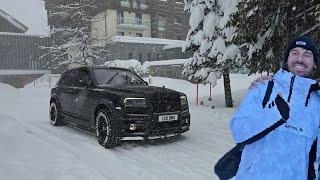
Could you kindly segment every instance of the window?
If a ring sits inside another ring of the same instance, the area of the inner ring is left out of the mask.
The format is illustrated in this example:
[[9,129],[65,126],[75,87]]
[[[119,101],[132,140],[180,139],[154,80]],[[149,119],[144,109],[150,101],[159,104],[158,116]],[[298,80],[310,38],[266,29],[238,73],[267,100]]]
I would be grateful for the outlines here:
[[29,69],[33,69],[34,68],[33,65],[33,61],[29,61]]
[[120,2],[121,6],[126,7],[130,7],[130,3],[129,0],[120,0]]
[[152,60],[151,59],[151,55],[152,54],[148,53],[148,61]]
[[184,4],[184,0],[176,0],[176,3],[179,4]]
[[132,0],[133,9],[134,8],[146,9],[147,7],[147,0]]
[[117,23],[120,24],[124,24],[124,15],[123,11],[118,11],[117,14]]
[[128,59],[132,59],[132,55],[133,57],[132,53],[129,53],[128,55]]
[[180,16],[176,15],[174,18],[174,23],[177,24],[181,24],[182,21]]
[[177,35],[177,40],[184,40],[184,36],[180,35]]
[[140,5],[146,5],[146,0],[140,0]]
[[165,32],[161,31],[158,32],[158,37],[161,38],[165,39],[166,37],[166,36]]
[[124,32],[117,32],[117,36],[124,36],[125,35]]
[[66,72],[66,73],[62,75],[62,79],[60,81],[59,85],[66,86],[74,86],[75,83],[74,82],[75,76],[76,78],[75,71],[73,70],[69,71]]
[[142,59],[142,53],[139,53],[139,60],[141,63]]
[[158,19],[158,29],[161,30],[159,29],[164,30],[165,30],[166,26],[166,17],[162,16],[159,16]]
[[136,33],[136,37],[142,37],[142,33]]
[[88,72],[82,69],[78,69],[80,70],[77,70],[75,79],[75,86],[78,87],[84,87],[85,85],[86,84],[87,84],[89,80],[89,76]]
[[64,86],[69,84],[69,78],[67,76],[63,76],[60,81],[59,85],[60,85]]
[[133,73],[129,71],[108,69],[94,69],[94,75],[96,79],[99,86],[105,86],[110,84],[113,85],[132,84],[145,84],[145,83],[140,77]]
[[135,24],[140,25],[142,25],[142,14],[140,13],[136,13],[135,16]]
[[133,2],[132,1],[133,8],[138,8],[138,6],[139,2],[136,0],[132,0]]

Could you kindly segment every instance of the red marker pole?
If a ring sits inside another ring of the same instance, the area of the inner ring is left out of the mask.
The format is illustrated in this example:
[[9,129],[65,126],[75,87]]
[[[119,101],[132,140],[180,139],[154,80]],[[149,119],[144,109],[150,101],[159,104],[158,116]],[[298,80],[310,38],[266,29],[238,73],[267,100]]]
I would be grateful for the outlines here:
[[51,78],[50,74],[48,79],[49,85],[49,89],[51,89]]

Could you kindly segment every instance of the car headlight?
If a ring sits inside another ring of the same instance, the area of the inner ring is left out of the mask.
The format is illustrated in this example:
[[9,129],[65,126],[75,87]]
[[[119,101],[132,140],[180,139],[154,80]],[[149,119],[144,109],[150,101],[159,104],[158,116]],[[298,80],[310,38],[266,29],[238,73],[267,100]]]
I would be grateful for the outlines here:
[[125,106],[146,106],[146,99],[144,98],[125,98],[124,101]]
[[183,96],[180,96],[180,99],[181,105],[184,105],[188,103],[187,98],[184,94]]

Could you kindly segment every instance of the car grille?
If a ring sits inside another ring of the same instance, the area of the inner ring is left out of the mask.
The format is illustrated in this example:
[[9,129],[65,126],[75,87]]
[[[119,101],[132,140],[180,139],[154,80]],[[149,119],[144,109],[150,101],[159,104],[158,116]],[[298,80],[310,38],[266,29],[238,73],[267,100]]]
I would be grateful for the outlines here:
[[156,126],[154,126],[151,134],[164,134],[172,132],[177,131],[180,124],[180,121],[174,121],[172,122],[163,122],[159,123],[159,122],[154,125]]
[[171,112],[180,110],[180,99],[179,94],[173,93],[157,93],[157,94],[153,96],[153,109],[154,113]]

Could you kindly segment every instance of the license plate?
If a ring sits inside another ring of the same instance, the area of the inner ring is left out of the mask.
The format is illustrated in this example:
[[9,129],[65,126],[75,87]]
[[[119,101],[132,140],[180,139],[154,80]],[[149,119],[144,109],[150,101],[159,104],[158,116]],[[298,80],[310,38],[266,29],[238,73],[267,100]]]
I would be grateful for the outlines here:
[[176,114],[172,114],[174,115],[165,115],[159,116],[159,122],[173,121],[178,120],[178,115]]

